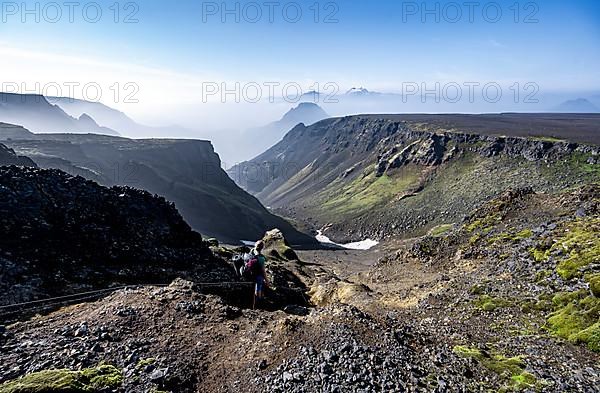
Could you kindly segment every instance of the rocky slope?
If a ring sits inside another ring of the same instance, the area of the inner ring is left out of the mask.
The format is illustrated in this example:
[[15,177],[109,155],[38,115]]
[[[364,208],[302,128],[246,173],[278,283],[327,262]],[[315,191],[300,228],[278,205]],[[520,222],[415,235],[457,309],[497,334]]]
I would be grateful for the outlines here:
[[72,177],[58,170],[12,167],[0,167],[0,305],[5,305],[133,283],[165,283],[177,277],[187,277],[202,281],[223,281],[232,277],[232,272],[228,265],[214,258],[200,236],[186,224],[172,203],[143,191],[125,187],[106,188],[80,177]]
[[325,120],[309,127],[299,125],[287,134],[281,142],[257,158],[238,167],[235,176],[240,185],[255,195],[265,204],[313,229],[325,229],[325,234],[339,242],[355,241],[370,237],[381,239],[396,234],[422,234],[435,225],[451,223],[461,219],[473,208],[510,187],[531,186],[540,191],[554,191],[599,179],[600,132],[595,115],[506,115],[454,116],[416,115],[378,116],[372,115]]
[[175,204],[186,220],[194,229],[206,235],[233,242],[259,239],[268,230],[279,227],[292,243],[310,243],[315,241],[294,229],[289,223],[267,211],[256,199],[237,187],[221,168],[221,163],[210,142],[194,140],[180,140],[152,139],[138,140],[98,135],[56,134],[33,134],[23,129],[7,129],[7,136],[0,135],[0,140],[20,154],[28,156],[42,168],[57,168],[74,175],[79,175],[107,186],[122,185],[143,189],[162,196]]
[[[240,309],[204,292],[197,284],[178,280],[168,287],[144,287],[120,291],[97,302],[84,304],[3,328],[0,333],[0,392],[17,392],[20,386],[47,387],[61,378],[70,378],[90,388],[120,392],[157,391],[182,392],[271,392],[342,391],[473,392],[488,391],[517,392],[597,392],[600,385],[598,326],[600,316],[597,279],[600,270],[598,185],[591,185],[555,194],[534,193],[530,188],[509,190],[485,204],[453,227],[437,228],[424,237],[386,242],[374,251],[357,255],[362,260],[372,260],[371,265],[340,266],[336,260],[352,263],[346,251],[298,251],[304,275],[298,277],[312,286],[311,299],[315,306],[306,313],[269,312]],[[275,231],[268,236],[272,250],[286,245]],[[93,384],[88,375],[98,376]]]

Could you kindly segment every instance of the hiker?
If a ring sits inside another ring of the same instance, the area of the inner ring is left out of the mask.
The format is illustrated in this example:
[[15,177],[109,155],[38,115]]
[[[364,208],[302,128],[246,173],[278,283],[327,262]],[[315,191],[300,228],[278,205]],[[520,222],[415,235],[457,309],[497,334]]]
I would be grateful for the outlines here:
[[260,240],[256,242],[255,247],[251,251],[252,256],[258,260],[258,265],[255,271],[255,297],[254,301],[262,301],[264,297],[264,288],[269,286],[267,279],[265,267],[266,261],[266,257],[261,253],[264,248],[264,242]]

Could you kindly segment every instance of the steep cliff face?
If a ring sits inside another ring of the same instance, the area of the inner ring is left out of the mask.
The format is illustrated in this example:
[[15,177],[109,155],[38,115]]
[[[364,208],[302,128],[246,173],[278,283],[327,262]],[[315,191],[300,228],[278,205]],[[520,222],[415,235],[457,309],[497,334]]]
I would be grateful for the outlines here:
[[[534,130],[538,127],[548,127],[548,119],[528,117],[521,127],[508,118],[506,128],[498,128],[498,119],[485,116],[473,118],[474,131],[464,124],[459,128],[449,120],[446,124],[434,115],[429,123],[423,116],[392,117],[357,116],[345,118],[324,120],[310,127],[298,125],[278,144],[254,160],[244,164],[232,176],[245,188],[256,195],[262,202],[316,229],[326,227],[330,235],[342,241],[371,237],[381,238],[394,234],[419,234],[438,224],[456,222],[471,209],[508,188],[530,186],[539,191],[553,191],[595,180],[600,176],[600,146],[592,144],[599,140],[600,126],[585,119],[579,124],[572,119],[551,119],[552,126],[561,131],[546,132],[553,137],[539,136]],[[572,139],[587,141],[592,143],[574,143]],[[490,123],[489,130],[484,127],[486,120]]]
[[157,194],[175,203],[185,219],[194,229],[206,235],[217,237],[227,241],[252,240],[259,239],[268,230],[279,227],[294,244],[312,242],[311,238],[295,230],[289,223],[266,210],[259,201],[238,187],[221,168],[221,163],[210,142],[194,140],[134,140],[123,138],[97,135],[51,134],[29,136],[29,138],[7,140],[3,142],[18,152],[31,158],[41,167],[61,169],[73,175],[79,175],[107,186],[120,185],[135,187]]

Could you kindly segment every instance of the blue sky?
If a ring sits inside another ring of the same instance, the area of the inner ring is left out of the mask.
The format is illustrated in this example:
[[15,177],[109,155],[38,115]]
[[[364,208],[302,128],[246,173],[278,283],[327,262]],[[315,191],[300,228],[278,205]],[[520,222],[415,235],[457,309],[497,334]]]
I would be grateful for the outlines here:
[[[600,1],[478,1],[471,24],[468,8],[463,1],[452,2],[353,1],[274,1],[274,22],[270,23],[266,1],[239,2],[240,23],[228,14],[225,23],[221,20],[222,2],[144,0],[134,3],[99,0],[103,14],[98,23],[87,22],[82,16],[85,0],[74,12],[74,23],[69,22],[66,8],[59,23],[36,22],[22,10],[4,10],[0,31],[1,76],[8,81],[36,81],[36,74],[42,82],[76,80],[126,81],[135,79],[144,89],[148,103],[172,89],[180,96],[186,82],[192,80],[191,87],[203,81],[296,81],[303,84],[334,82],[344,89],[357,85],[380,91],[398,91],[401,82],[462,81],[536,82],[546,90],[600,90]],[[422,21],[423,4],[432,11],[438,3],[439,24],[431,13]],[[255,4],[263,14],[256,24],[244,19],[243,10],[250,19],[254,17]],[[292,23],[297,4],[303,12],[297,23]],[[119,23],[114,22],[114,3],[119,5]],[[123,19],[131,13],[138,23],[123,23]],[[495,24],[491,22],[495,17],[498,4],[503,14]],[[235,9],[236,2],[226,1],[227,9]],[[456,8],[449,2],[459,6],[462,17],[456,18]],[[34,69],[25,64],[33,61],[38,67]],[[323,23],[328,14],[332,23]],[[318,18],[315,14],[316,4],[319,10]],[[36,2],[28,1],[29,9]],[[40,2],[42,7],[52,2]],[[515,3],[520,11],[515,15]],[[284,18],[284,6],[288,12]]]

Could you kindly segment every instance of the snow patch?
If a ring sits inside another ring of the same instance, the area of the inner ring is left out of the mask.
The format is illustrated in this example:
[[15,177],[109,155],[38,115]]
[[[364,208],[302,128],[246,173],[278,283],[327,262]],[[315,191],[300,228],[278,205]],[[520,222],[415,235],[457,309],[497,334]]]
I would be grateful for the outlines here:
[[374,247],[380,243],[376,241],[371,239],[366,239],[362,241],[344,244],[339,244],[332,241],[320,231],[317,231],[316,240],[324,244],[331,244],[339,246],[347,249],[354,250],[368,250]]

